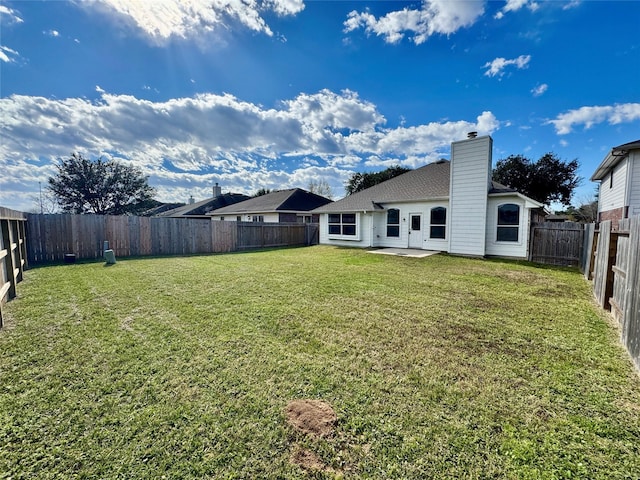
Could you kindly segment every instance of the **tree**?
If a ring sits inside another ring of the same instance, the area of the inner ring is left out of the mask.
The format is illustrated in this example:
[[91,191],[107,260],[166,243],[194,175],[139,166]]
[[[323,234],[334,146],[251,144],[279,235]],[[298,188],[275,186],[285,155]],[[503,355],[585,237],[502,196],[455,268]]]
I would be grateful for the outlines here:
[[274,190],[266,188],[260,188],[253,196],[253,197],[257,197],[269,194],[274,192],[277,190]]
[[307,190],[312,193],[331,199],[333,198],[333,194],[330,184],[324,179],[319,180],[311,180],[308,185]]
[[349,178],[345,187],[347,195],[350,195],[390,179],[407,172],[411,171],[411,169],[397,165],[395,165],[379,172],[354,172]]
[[89,160],[74,152],[67,160],[59,159],[56,175],[48,178],[48,188],[64,212],[83,214],[87,213],[116,215],[135,214],[148,209],[154,193],[154,189],[148,185],[148,180],[138,168],[120,163],[114,160],[103,160],[101,156],[96,160]]
[[496,167],[493,171],[493,180],[515,189],[527,196],[548,206],[553,202],[558,202],[569,206],[574,189],[580,184],[582,179],[576,174],[579,165],[577,159],[567,162],[560,159],[553,153],[546,153],[536,163],[521,155],[512,155],[497,162]]
[[571,216],[573,220],[583,223],[593,223],[597,220],[598,208],[598,191],[592,195],[584,195],[578,199],[578,207],[570,206],[565,210],[561,212],[555,212],[557,213]]

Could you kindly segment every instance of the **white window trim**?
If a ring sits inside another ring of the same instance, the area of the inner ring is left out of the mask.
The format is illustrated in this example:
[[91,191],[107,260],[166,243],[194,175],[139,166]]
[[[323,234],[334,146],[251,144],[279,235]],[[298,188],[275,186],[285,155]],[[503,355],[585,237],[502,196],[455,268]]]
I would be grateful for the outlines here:
[[[525,210],[521,204],[513,202],[507,202],[496,205],[495,239],[494,243],[504,245],[521,245],[523,237],[522,235],[523,227],[523,222],[524,214]],[[499,225],[499,208],[506,205],[516,205],[519,210],[519,215],[517,229],[518,227],[518,239],[515,241],[498,240],[498,228],[513,228],[517,225]]]
[[[356,212],[335,212],[337,213],[327,214],[327,233],[329,239],[338,240],[343,240],[360,241],[361,236],[360,233],[360,213]],[[341,215],[341,221],[343,214],[351,214],[355,215],[355,223],[356,235],[345,235],[329,234],[329,216],[333,214],[337,214]]]
[[[429,221],[429,228],[428,237],[429,241],[444,241],[448,240],[448,218],[449,212],[447,207],[443,205],[437,205],[432,207],[428,209]],[[437,208],[443,208],[445,211],[445,224],[431,224],[431,216],[432,210]],[[435,238],[431,236],[431,227],[433,226],[444,227],[444,238]]]

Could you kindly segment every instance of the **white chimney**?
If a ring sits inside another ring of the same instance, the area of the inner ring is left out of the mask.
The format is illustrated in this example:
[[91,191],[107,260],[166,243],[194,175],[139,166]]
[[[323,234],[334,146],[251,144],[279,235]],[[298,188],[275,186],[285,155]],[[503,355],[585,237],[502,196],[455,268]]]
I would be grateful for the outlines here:
[[222,195],[222,190],[216,181],[215,186],[213,186],[213,196],[214,198],[218,197]]
[[452,142],[451,150],[449,203],[450,211],[447,217],[452,219],[450,230],[450,253],[474,256],[485,256],[487,210],[488,196],[491,179],[492,151],[492,140],[490,136],[475,137],[472,131],[465,140]]
[[195,200],[193,196],[192,195],[189,197],[189,201],[188,202],[190,205],[195,203]]

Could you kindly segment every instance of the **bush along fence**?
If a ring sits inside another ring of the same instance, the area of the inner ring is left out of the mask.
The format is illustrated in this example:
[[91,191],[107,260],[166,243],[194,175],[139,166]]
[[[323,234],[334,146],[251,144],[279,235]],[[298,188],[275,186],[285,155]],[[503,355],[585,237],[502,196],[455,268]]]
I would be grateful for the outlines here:
[[599,229],[590,224],[585,231],[585,257],[583,261],[583,271],[586,278],[593,281],[594,294],[599,306],[610,311],[619,324],[621,331],[621,341],[628,351],[637,369],[640,369],[640,216],[620,221],[618,230],[613,230],[611,221],[600,222]]
[[2,306],[9,300],[17,296],[17,284],[23,280],[23,272],[27,265],[27,253],[26,230],[25,226],[27,219],[25,214],[15,211],[0,207],[0,228],[1,232],[0,237],[0,329],[4,324],[2,310]]
[[26,223],[28,239],[28,261],[33,264],[64,261],[66,255],[72,254],[78,259],[98,259],[103,257],[104,240],[108,242],[116,257],[174,255],[231,252],[259,248],[311,245],[318,242],[318,224],[283,224],[219,221],[203,218],[174,218],[57,214],[28,214]]

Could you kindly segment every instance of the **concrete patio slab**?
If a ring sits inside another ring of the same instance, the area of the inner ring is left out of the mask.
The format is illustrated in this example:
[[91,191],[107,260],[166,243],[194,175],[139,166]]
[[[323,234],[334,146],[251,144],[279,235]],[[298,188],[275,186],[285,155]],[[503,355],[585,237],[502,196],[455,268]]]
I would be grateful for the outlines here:
[[424,250],[417,249],[391,248],[379,248],[381,249],[369,250],[368,253],[388,255],[403,256],[417,258],[421,258],[426,257],[440,253],[440,251]]

